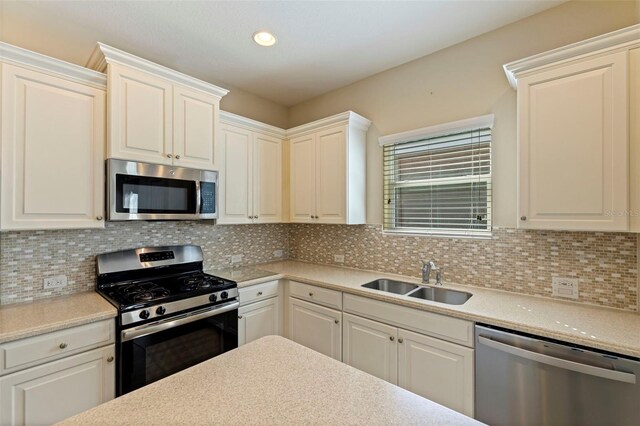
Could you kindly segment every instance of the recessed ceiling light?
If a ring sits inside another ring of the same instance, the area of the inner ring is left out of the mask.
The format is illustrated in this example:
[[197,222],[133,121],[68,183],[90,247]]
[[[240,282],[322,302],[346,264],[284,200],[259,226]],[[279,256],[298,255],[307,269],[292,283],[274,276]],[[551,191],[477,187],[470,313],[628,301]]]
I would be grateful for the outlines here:
[[265,47],[273,46],[276,42],[276,37],[272,34],[266,31],[259,31],[255,33],[254,32],[253,37],[254,41],[258,44],[262,46],[267,46]]

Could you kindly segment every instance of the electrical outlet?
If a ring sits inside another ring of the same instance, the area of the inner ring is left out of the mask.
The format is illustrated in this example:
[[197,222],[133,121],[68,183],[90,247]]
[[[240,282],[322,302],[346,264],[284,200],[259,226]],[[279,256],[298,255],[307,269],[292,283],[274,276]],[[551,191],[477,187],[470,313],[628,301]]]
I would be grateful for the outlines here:
[[344,263],[344,255],[340,255],[336,254],[335,256],[334,254],[334,262],[339,263]]
[[44,279],[43,282],[43,289],[49,289],[65,287],[67,286],[67,276],[63,275],[58,275],[60,276],[49,277]]
[[284,257],[283,256],[283,250],[276,250],[274,251],[273,252],[273,257],[280,258]]
[[231,263],[233,264],[242,262],[243,255],[232,255],[231,258]]
[[552,295],[554,296],[574,299],[578,299],[579,295],[579,288],[578,279],[574,278],[552,277]]

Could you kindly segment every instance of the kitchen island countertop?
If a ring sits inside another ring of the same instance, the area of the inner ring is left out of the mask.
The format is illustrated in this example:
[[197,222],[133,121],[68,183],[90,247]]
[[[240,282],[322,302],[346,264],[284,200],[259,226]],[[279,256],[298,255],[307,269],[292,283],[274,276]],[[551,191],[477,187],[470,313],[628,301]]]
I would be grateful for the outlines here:
[[67,426],[85,424],[134,424],[138,425],[181,424],[351,424],[384,425],[394,424],[465,425],[481,424],[473,419],[279,336],[268,336],[185,370],[59,423]]

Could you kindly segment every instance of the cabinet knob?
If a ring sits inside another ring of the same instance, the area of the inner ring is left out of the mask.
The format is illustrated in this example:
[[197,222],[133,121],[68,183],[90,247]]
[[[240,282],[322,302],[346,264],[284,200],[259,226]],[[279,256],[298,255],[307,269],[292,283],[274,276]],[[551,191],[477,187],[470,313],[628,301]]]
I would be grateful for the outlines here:
[[260,290],[257,294],[257,296],[262,296],[263,294],[262,290],[261,292]]
[[260,216],[256,215],[254,217],[255,219],[259,219],[257,218]]
[[97,215],[96,220],[100,221],[103,220],[103,216],[98,216]]
[[399,338],[398,341],[399,343],[403,343],[403,339],[401,338]]
[[175,157],[176,159],[180,159],[181,157],[178,153]]
[[244,316],[240,315],[239,314],[238,319],[242,319],[243,317]]
[[309,293],[309,297],[313,297],[313,292],[309,292],[308,295]]
[[64,349],[67,348],[68,345],[65,343],[61,343],[59,346],[60,349]]
[[315,215],[314,217],[315,219],[319,219],[319,216]]
[[389,338],[391,342],[392,340],[392,343],[395,339],[395,337],[394,336],[390,336]]
[[337,319],[334,320],[335,324],[339,324],[339,320]]
[[107,359],[107,363],[108,361],[109,363],[114,361],[114,357],[113,356],[109,356]]
[[167,154],[167,158],[172,158],[172,154]]
[[526,221],[527,219],[527,217],[525,216],[521,216],[520,219],[522,221]]
[[252,219],[252,216],[248,216],[249,219]]
[[310,215],[311,219],[314,219],[314,215]]

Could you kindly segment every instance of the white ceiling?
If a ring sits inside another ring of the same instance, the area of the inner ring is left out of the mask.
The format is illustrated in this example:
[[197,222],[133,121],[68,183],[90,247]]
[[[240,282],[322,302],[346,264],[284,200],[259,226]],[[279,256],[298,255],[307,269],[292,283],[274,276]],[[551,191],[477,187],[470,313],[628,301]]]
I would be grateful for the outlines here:
[[[331,1],[117,1],[89,2],[85,1],[15,2],[2,0],[0,4],[0,40],[85,66],[97,40],[215,84],[230,84],[286,106],[290,106],[515,21],[557,5],[563,1],[521,0],[499,1]],[[268,29],[278,37],[278,43],[272,48],[258,47],[250,37],[258,29]]]

